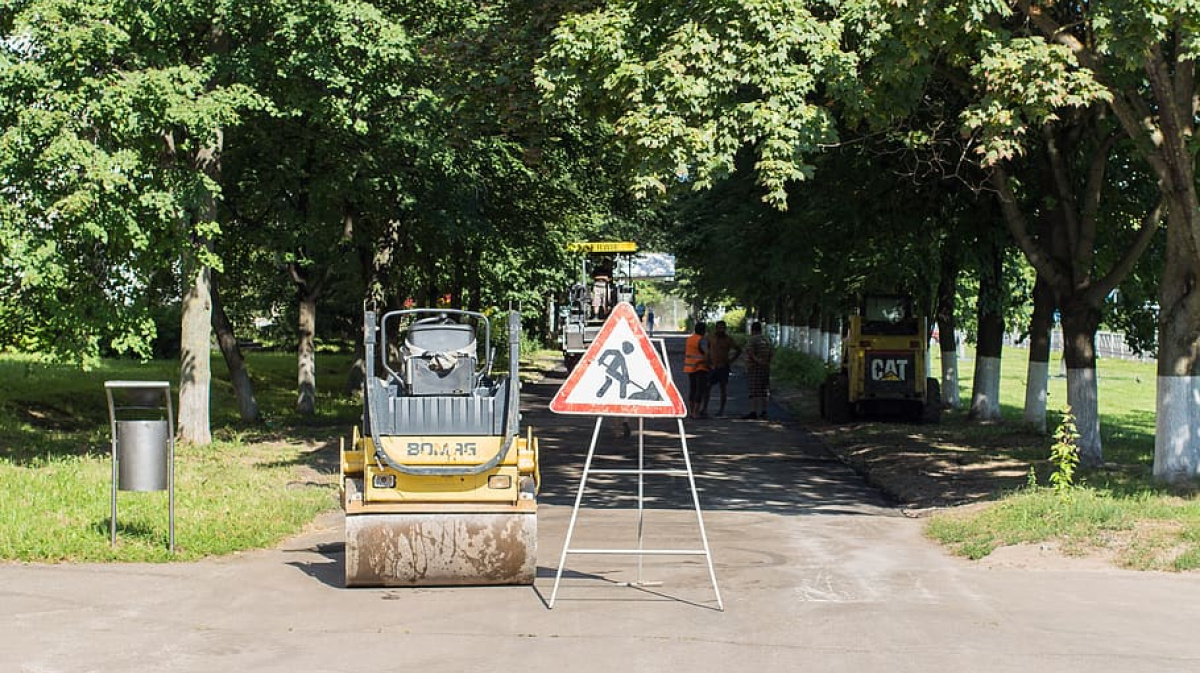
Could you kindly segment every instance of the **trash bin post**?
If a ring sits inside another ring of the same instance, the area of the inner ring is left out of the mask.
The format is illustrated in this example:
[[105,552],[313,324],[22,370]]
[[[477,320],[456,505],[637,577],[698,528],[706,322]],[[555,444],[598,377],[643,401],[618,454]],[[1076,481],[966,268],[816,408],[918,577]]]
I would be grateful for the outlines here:
[[174,423],[170,384],[162,381],[106,381],[105,386],[110,418],[112,473],[111,496],[110,544],[116,544],[117,491],[168,491],[169,509],[169,550],[175,552],[174,484]]

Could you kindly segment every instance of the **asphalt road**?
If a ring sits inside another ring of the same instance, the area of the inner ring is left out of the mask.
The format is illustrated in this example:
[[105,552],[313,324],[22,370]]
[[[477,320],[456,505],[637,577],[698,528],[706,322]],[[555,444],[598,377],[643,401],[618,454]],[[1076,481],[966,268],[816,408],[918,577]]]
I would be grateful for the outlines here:
[[[525,388],[525,417],[542,441],[544,487],[539,516],[539,577],[534,587],[342,589],[343,550],[340,513],[320,518],[308,532],[275,549],[192,563],[149,565],[0,565],[0,671],[289,671],[731,671],[1078,671],[1090,673],[1200,670],[1195,631],[1200,611],[1200,576],[1129,572],[1088,566],[1052,571],[991,567],[950,557],[923,537],[921,520],[906,518],[791,421],[762,422],[725,418],[686,422],[686,432],[724,608],[719,612],[703,557],[645,557],[640,577],[652,586],[628,586],[639,578],[636,558],[620,556],[570,556],[553,610],[547,607],[594,419],[552,415],[545,407],[563,379],[553,377]],[[627,476],[597,477],[585,493],[573,547],[627,547],[636,544],[636,486]],[[690,547],[698,544],[698,530],[686,478],[646,477],[645,546]],[[636,459],[636,440],[622,436],[620,422],[609,419],[601,427],[595,466],[630,466]],[[647,463],[667,467],[682,465],[673,421],[646,421]],[[729,416],[745,413],[744,380],[734,377]]]

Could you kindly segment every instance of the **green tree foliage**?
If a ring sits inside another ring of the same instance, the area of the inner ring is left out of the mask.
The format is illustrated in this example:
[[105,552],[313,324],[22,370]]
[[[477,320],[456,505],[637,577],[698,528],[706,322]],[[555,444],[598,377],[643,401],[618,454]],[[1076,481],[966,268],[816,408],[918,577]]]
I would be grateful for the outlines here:
[[705,0],[701,2],[609,2],[598,9],[568,16],[555,31],[555,40],[538,69],[538,80],[549,101],[561,108],[587,110],[609,122],[629,153],[639,194],[662,193],[680,182],[702,188],[733,172],[739,152],[747,146],[753,147],[755,178],[767,202],[784,208],[787,184],[811,173],[806,157],[837,136],[829,100],[854,95],[857,54],[844,48],[843,23],[834,16],[839,3],[763,0]]
[[0,7],[5,18],[0,43],[0,179],[0,243],[4,291],[0,297],[0,341],[6,346],[86,363],[108,349],[148,355],[154,334],[150,311],[154,297],[179,293],[179,279],[168,272],[189,250],[211,263],[190,241],[215,234],[219,226],[210,219],[188,217],[219,188],[192,158],[258,100],[246,86],[219,84],[218,63],[205,55],[212,27],[224,8],[205,1],[152,6],[123,1],[7,0]]
[[592,144],[591,131],[541,116],[531,68],[560,10],[546,3],[518,1],[477,5],[435,0],[379,3],[308,0],[292,3],[217,0],[162,4],[131,0],[86,3],[67,0],[4,0],[0,8],[0,253],[0,347],[40,351],[86,360],[106,351],[148,353],[155,335],[152,317],[169,311],[210,268],[223,267],[222,298],[244,332],[251,317],[289,317],[310,297],[334,318],[316,326],[334,337],[357,334],[364,299],[385,306],[436,302],[444,295],[471,308],[520,304],[532,321],[541,313],[542,297],[566,282],[566,244],[582,232],[640,216],[629,204],[611,145]]

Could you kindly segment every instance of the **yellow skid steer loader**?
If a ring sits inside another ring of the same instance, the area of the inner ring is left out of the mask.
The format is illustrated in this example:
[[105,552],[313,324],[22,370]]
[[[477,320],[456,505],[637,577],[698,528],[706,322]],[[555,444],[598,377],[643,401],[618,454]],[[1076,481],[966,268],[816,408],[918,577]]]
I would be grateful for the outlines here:
[[519,424],[519,313],[507,314],[509,361],[508,376],[493,377],[492,321],[481,313],[444,309],[413,309],[385,312],[378,322],[375,312],[367,312],[364,319],[366,373],[362,427],[354,430],[351,446],[342,450],[341,463],[346,542],[345,586],[386,586],[532,584],[536,574],[538,459],[536,438],[521,435]]

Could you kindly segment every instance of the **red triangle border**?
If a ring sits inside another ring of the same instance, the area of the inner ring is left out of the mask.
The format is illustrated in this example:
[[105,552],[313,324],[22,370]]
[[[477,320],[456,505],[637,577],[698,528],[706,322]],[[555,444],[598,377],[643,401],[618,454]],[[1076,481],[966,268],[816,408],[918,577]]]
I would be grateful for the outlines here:
[[[622,301],[614,308],[594,340],[549,405],[551,411],[562,414],[634,417],[666,417],[677,418],[686,416],[686,407],[678,390],[666,372],[664,363],[650,341],[640,322],[632,305]],[[657,382],[661,385],[671,406],[650,406],[635,404],[618,404],[606,403],[590,404],[568,403],[567,399],[584,376],[588,368],[599,356],[612,332],[620,320],[629,325],[640,348],[650,364]]]

